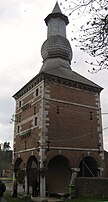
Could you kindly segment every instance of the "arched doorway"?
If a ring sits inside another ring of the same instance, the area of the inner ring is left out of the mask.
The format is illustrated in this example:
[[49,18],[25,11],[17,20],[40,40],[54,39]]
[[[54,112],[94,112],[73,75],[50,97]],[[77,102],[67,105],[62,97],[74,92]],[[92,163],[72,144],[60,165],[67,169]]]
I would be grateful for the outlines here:
[[88,156],[86,157],[84,157],[81,161],[79,166],[80,170],[79,175],[77,176],[82,177],[97,177],[98,173],[98,168],[96,160],[92,157]]
[[71,170],[68,159],[65,157],[61,155],[59,155],[54,157],[49,161],[48,166],[48,168],[46,178],[46,183],[48,191],[51,194],[64,193],[68,193],[68,186],[70,182],[71,174]]

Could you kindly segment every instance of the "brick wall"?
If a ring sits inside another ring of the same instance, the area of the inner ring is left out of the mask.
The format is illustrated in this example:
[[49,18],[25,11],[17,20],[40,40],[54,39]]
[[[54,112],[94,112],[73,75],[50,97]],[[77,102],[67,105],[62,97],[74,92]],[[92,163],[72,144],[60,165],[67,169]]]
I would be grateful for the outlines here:
[[[15,124],[15,134],[14,145],[16,152],[14,158],[14,163],[18,158],[22,158],[22,165],[26,166],[29,159],[34,155],[39,162],[40,153],[37,149],[38,141],[42,140],[47,147],[47,140],[50,140],[49,147],[59,147],[59,150],[49,149],[46,153],[45,163],[47,167],[50,161],[54,157],[59,156],[60,158],[65,157],[66,161],[69,160],[69,171],[74,168],[78,169],[83,158],[88,156],[94,158],[97,163],[97,170],[104,168],[104,163],[103,152],[94,151],[91,149],[99,149],[99,143],[103,147],[101,128],[100,111],[100,95],[92,90],[92,91],[86,89],[82,87],[74,87],[63,83],[61,84],[58,80],[53,82],[51,76],[50,80],[44,79],[38,86],[38,96],[36,92],[37,86],[33,87],[29,92],[25,94],[16,101],[16,115],[20,121]],[[82,151],[68,150],[62,150],[61,147],[80,148],[82,149]],[[68,181],[66,186],[63,180],[62,186],[69,187],[71,173],[70,171]],[[59,180],[60,174],[57,169],[54,174]],[[31,134],[27,136],[25,134],[30,128]],[[50,188],[54,187],[53,180],[51,180]],[[37,117],[37,125],[35,125],[35,117]],[[19,132],[17,130],[17,126],[21,126]],[[87,151],[83,149],[90,149]],[[67,167],[67,174],[68,172],[68,165]],[[35,148],[35,150],[31,149]]]
[[104,151],[105,157],[105,177],[107,177],[108,179],[108,152],[106,151]]
[[[46,84],[48,89],[49,89],[49,98],[47,98],[47,101],[49,101],[49,108],[48,115],[49,119],[48,132],[48,138],[50,141],[50,146],[61,147],[87,148],[94,149],[98,149],[98,145],[100,140],[99,135],[101,131],[101,126],[100,117],[99,115],[100,111],[99,94],[82,89],[79,89],[72,87],[56,83],[52,84],[52,83],[48,84]],[[74,167],[78,166],[77,162],[81,163],[80,162],[83,153],[87,157],[88,153],[83,151],[84,152],[73,152],[61,151],[61,154],[66,155],[72,163],[72,165],[74,164]],[[94,158],[99,162],[98,165],[102,164],[101,159],[98,152],[92,153],[89,152],[89,156],[90,155],[94,155]],[[48,155],[48,156],[52,155],[53,151],[50,151]],[[68,153],[70,153],[70,158],[68,154]],[[74,160],[75,158],[74,162],[73,164],[73,158]]]
[[108,196],[108,179],[102,178],[103,179],[97,178],[76,178],[75,184],[75,188],[77,197],[81,197],[94,198],[107,198]]
[[[16,116],[15,127],[14,140],[14,144],[15,152],[17,152],[14,156],[14,163],[19,156],[25,163],[26,164],[28,160],[28,158],[26,158],[26,152],[24,151],[22,150],[31,149],[31,152],[27,152],[29,153],[29,157],[32,155],[34,155],[34,152],[32,152],[32,148],[37,148],[38,145],[39,135],[41,131],[42,123],[42,112],[41,107],[42,103],[41,101],[43,94],[43,82],[42,82],[36,86],[27,93],[26,93],[16,101]],[[38,89],[38,93],[36,96],[36,89]],[[37,125],[35,122],[35,118],[37,118]],[[19,126],[19,130],[18,132],[18,128]],[[24,153],[19,153],[22,152]],[[38,158],[38,155],[37,156]]]

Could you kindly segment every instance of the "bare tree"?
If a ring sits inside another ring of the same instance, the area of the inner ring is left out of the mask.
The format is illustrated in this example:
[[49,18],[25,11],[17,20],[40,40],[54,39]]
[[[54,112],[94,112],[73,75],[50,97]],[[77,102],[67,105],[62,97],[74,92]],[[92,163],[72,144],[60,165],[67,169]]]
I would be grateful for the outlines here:
[[8,150],[12,147],[10,147],[10,142],[6,142],[8,141],[4,142],[4,151],[10,151]]
[[81,25],[79,29],[79,34],[78,38],[75,38],[75,37],[71,40],[75,40],[77,41],[76,46],[80,47],[80,49],[88,53],[89,55],[94,57],[95,59],[96,57],[96,63],[92,62],[90,62],[91,66],[92,64],[93,66],[91,73],[97,72],[100,70],[104,69],[108,69],[108,0],[77,0],[73,1],[65,0],[60,3],[63,7],[66,13],[67,11],[70,17],[71,16],[75,16],[77,13],[77,16],[81,16],[82,15],[86,16],[87,20],[86,24]]

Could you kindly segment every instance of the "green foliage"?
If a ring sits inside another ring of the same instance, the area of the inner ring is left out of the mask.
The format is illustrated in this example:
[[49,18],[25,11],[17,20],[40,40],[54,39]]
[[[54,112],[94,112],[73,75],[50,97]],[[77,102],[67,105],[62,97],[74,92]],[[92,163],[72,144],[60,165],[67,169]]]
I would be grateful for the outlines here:
[[[104,201],[102,202],[108,201],[108,199],[86,199],[82,198],[80,199],[76,199],[72,198],[74,199],[70,199],[63,201],[66,202],[101,202]],[[32,202],[32,200],[31,199],[27,199],[16,197],[18,198],[12,198],[12,196],[10,196],[10,195],[6,193],[4,197],[8,202],[24,202],[24,201],[28,202]]]
[[4,151],[8,151],[10,148],[10,142],[6,142],[8,141],[4,142]]
[[5,170],[10,169],[11,169],[12,159],[12,151],[0,151],[0,170],[7,169]]
[[65,202],[101,202],[104,201],[102,202],[108,201],[108,199],[90,199],[78,198],[76,199],[72,198],[74,199],[65,200]]
[[6,193],[4,196],[4,197],[7,201],[8,202],[24,202],[24,201],[28,202],[32,202],[32,200],[31,199],[27,199],[16,197],[18,198],[13,198],[13,197]]

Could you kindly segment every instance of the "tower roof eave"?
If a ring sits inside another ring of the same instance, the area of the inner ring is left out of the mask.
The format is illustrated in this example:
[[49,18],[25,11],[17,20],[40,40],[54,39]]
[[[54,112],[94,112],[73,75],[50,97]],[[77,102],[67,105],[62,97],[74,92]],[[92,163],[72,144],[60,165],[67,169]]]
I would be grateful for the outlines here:
[[16,100],[21,97],[26,93],[27,93],[27,91],[31,90],[32,87],[41,81],[45,78],[45,75],[49,75],[53,77],[53,76],[56,77],[67,80],[68,81],[73,82],[77,84],[84,85],[85,87],[89,87],[93,89],[95,89],[96,92],[100,92],[104,89],[103,88],[93,82],[88,79],[87,79],[79,74],[71,70],[67,70],[64,68],[60,67],[58,68],[49,70],[42,72],[41,72],[38,74],[33,78],[25,85],[16,93],[13,96],[14,99]]
[[61,13],[52,13],[50,14],[44,19],[47,26],[48,26],[48,22],[51,18],[55,18],[59,17],[63,19],[65,22],[67,26],[69,23],[68,17]]
[[45,74],[50,74],[48,75],[59,77],[59,78],[69,80],[78,84],[84,85],[85,87],[88,86],[95,89],[97,92],[101,92],[103,89],[103,88],[92,81],[75,72],[75,71],[70,70],[72,69],[68,69],[60,67],[58,68],[44,71]]

